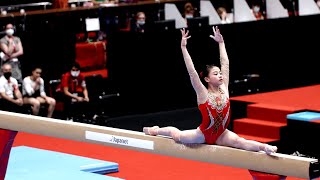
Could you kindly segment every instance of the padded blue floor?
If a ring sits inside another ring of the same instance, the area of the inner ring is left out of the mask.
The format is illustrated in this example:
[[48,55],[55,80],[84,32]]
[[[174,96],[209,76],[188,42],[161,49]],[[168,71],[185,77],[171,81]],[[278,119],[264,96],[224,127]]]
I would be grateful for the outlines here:
[[10,155],[7,172],[5,180],[75,180],[73,179],[82,180],[119,180],[121,179],[104,175],[103,174],[114,172],[118,172],[118,164],[113,162],[104,161],[80,156],[35,148],[28,147],[24,146],[12,147]]
[[287,115],[287,119],[290,120],[296,120],[305,121],[320,120],[320,113],[318,112],[306,111],[304,112],[295,113],[289,114]]

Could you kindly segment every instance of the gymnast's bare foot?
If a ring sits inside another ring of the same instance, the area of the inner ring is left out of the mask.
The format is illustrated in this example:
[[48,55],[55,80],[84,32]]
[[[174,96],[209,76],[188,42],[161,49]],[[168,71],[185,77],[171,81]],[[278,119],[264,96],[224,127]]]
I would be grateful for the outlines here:
[[154,136],[157,135],[157,129],[160,127],[158,126],[155,126],[151,127],[145,127],[144,126],[143,131],[145,134]]
[[276,153],[278,148],[276,147],[278,146],[274,146],[266,144],[261,148],[259,148],[263,151],[267,153],[265,154],[269,154],[269,155],[273,153]]

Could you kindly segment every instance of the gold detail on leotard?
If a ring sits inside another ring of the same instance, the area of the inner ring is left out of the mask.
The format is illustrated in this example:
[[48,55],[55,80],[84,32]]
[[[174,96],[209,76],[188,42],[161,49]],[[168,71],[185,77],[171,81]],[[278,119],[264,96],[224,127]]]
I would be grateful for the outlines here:
[[218,112],[223,110],[223,109],[226,105],[227,99],[225,95],[219,90],[219,96],[217,96],[213,93],[210,90],[208,93],[208,99],[209,105],[210,105],[212,109],[216,109]]

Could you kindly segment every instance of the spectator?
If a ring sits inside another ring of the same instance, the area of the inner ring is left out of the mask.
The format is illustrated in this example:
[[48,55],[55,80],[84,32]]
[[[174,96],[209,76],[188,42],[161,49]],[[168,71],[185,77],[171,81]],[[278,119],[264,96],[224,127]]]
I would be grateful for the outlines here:
[[134,20],[131,24],[130,31],[133,32],[143,33],[145,32],[145,28],[146,16],[144,12],[140,11],[141,12],[137,12]]
[[265,19],[260,7],[260,5],[256,4],[252,6],[252,9],[253,13],[257,20],[261,20]]
[[79,120],[83,117],[79,117],[87,114],[89,114],[85,112],[91,112],[87,109],[89,108],[88,102],[89,102],[88,90],[87,90],[85,78],[81,73],[79,64],[75,62],[71,65],[70,71],[63,74],[61,83],[62,89],[62,91],[64,95],[64,111],[67,117],[67,120],[72,120],[77,119]]
[[218,15],[220,16],[221,22],[223,24],[229,24],[233,22],[228,18],[228,14],[226,9],[223,7],[219,7],[217,10]]
[[191,3],[189,2],[187,2],[184,6],[184,12],[183,17],[186,19],[190,18],[194,18],[195,16],[195,9]]
[[45,91],[43,78],[41,78],[42,69],[38,67],[36,67],[32,69],[32,71],[31,75],[24,78],[22,87],[23,99],[24,104],[30,104],[32,109],[32,114],[34,115],[38,115],[39,113],[41,104],[47,104],[48,106],[47,113],[47,117],[52,117],[55,108],[56,102],[52,97],[47,96]]
[[297,0],[280,0],[280,1],[285,9],[287,9],[289,17],[299,16],[299,9],[298,4],[299,6],[299,1]]
[[320,0],[317,0],[315,1],[318,7],[320,8]]
[[19,113],[23,113],[22,108],[23,103],[22,96],[21,92],[20,92],[17,80],[13,77],[11,77],[12,73],[12,68],[10,64],[3,64],[1,68],[2,72],[2,76],[0,78],[0,106],[2,110],[7,111]]
[[1,60],[1,64],[7,63],[11,65],[12,69],[12,77],[14,78],[20,83],[22,82],[22,78],[21,65],[19,60],[18,59],[22,54],[23,56],[23,47],[20,38],[16,36],[14,36],[15,30],[14,26],[10,23],[6,25],[5,29],[6,35],[0,39],[0,46],[2,51],[0,55]]

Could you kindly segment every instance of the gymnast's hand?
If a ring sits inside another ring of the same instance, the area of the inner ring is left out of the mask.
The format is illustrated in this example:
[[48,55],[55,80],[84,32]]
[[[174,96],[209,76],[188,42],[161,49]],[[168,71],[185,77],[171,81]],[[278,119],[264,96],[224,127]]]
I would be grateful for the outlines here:
[[182,37],[181,42],[181,46],[186,46],[187,44],[187,39],[188,39],[192,36],[188,36],[189,31],[187,30],[184,29],[186,28],[182,28],[181,31]]
[[89,97],[85,97],[84,96],[83,101],[89,102]]
[[220,32],[220,31],[217,26],[215,28],[214,26],[212,27],[214,35],[210,35],[211,38],[215,40],[215,41],[219,43],[223,43],[224,41],[223,37]]
[[80,96],[77,96],[76,99],[78,102],[83,102],[84,100],[84,98]]

